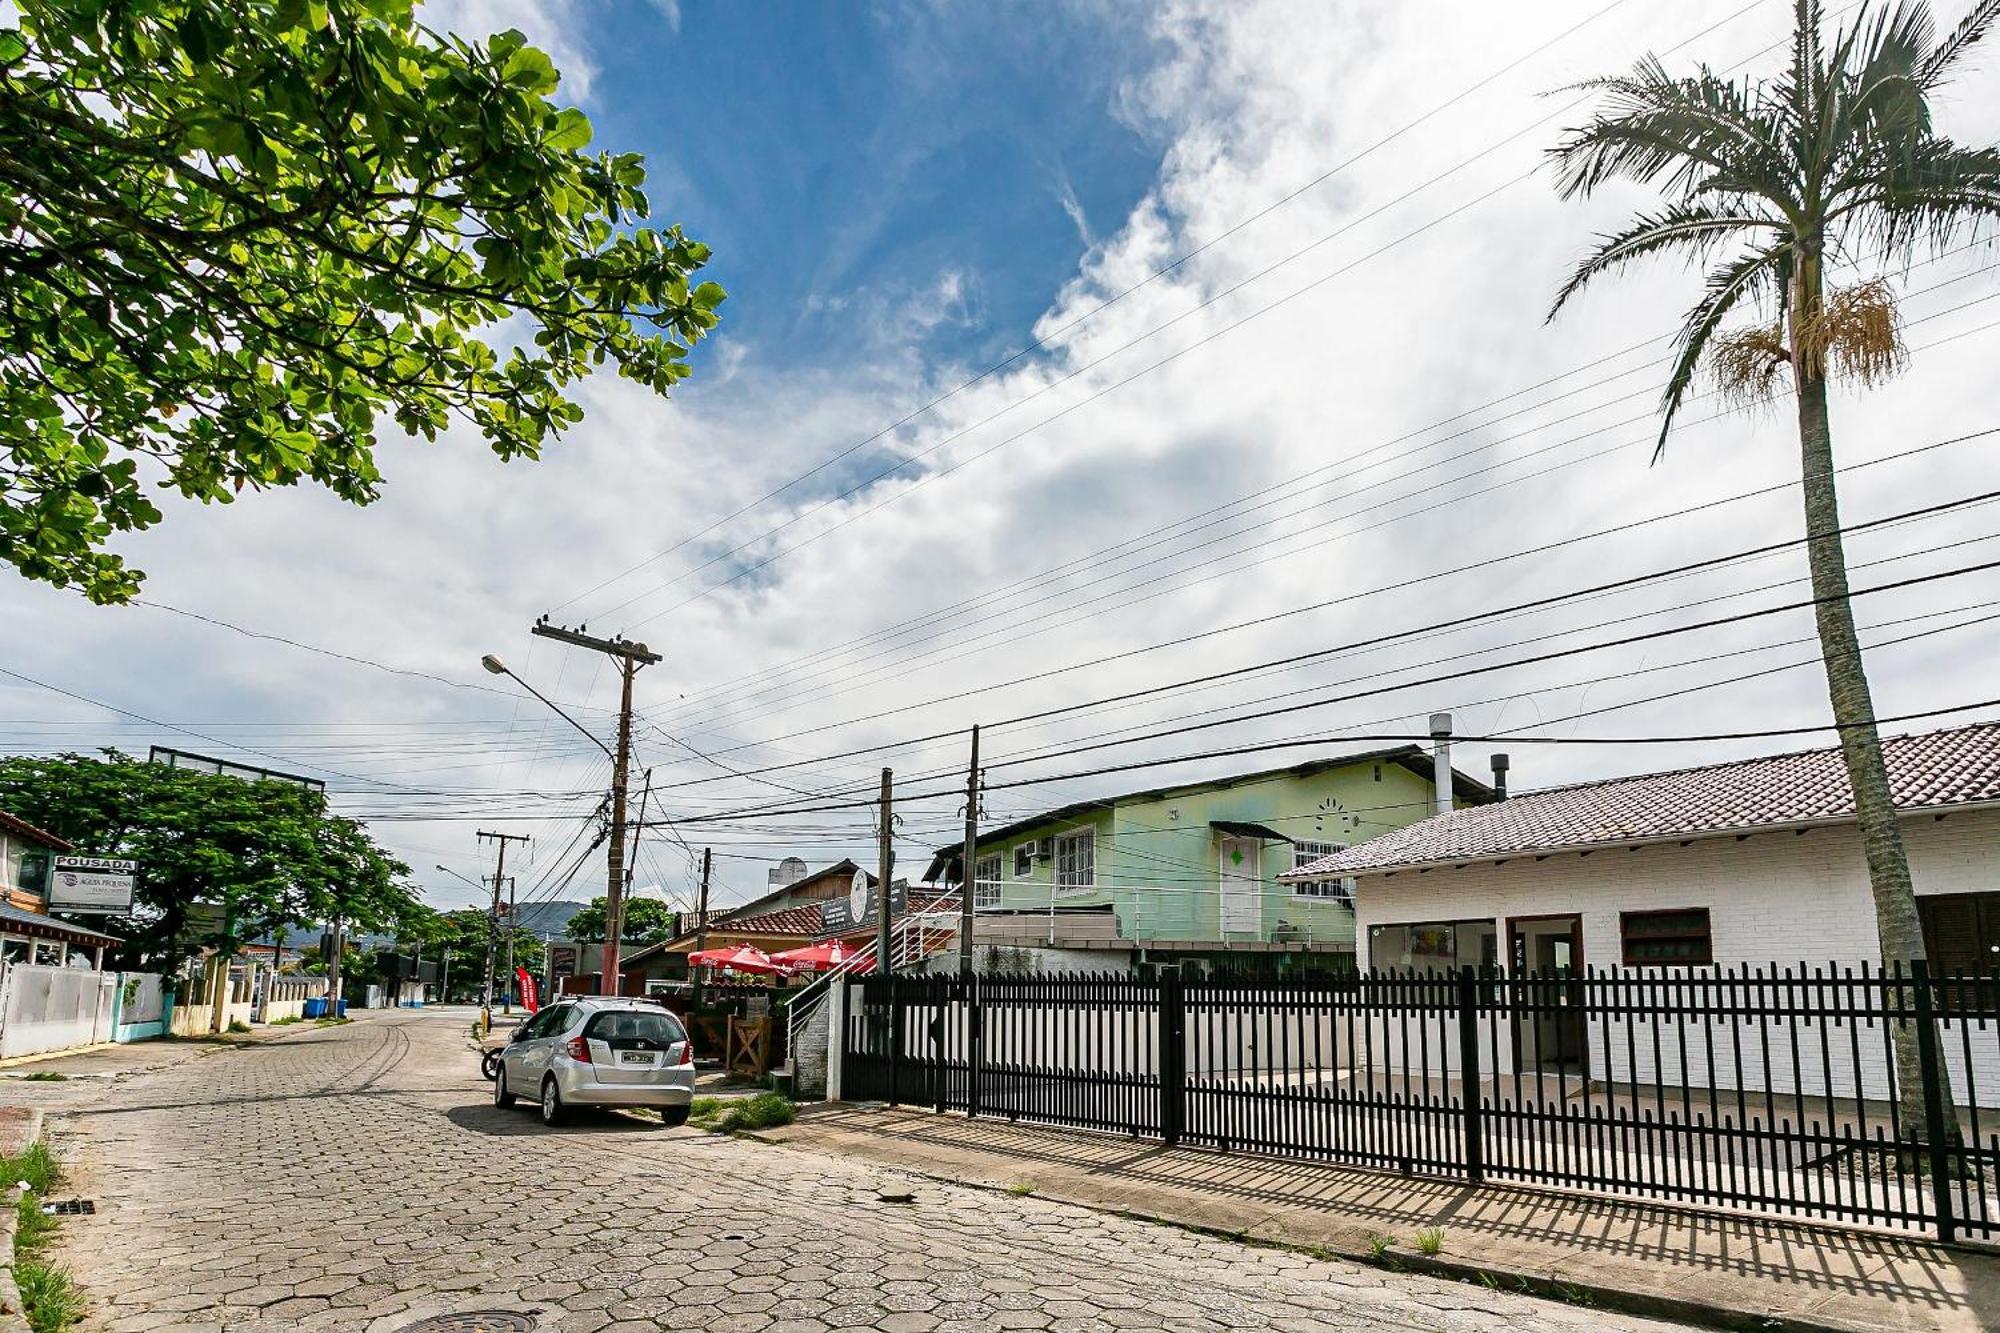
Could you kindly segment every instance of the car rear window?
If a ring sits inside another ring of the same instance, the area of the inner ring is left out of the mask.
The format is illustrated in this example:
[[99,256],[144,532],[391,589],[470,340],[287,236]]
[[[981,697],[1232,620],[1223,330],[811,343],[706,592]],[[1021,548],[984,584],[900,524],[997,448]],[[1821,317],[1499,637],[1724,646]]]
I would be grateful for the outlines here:
[[660,1011],[635,1011],[604,1011],[592,1019],[584,1034],[587,1038],[602,1041],[613,1050],[663,1050],[686,1039],[684,1029],[673,1015]]

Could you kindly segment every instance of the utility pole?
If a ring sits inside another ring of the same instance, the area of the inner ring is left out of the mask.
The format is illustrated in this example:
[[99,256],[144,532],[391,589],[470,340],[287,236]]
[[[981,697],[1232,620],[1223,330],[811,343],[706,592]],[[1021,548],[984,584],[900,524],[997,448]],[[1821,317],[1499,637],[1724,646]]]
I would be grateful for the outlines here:
[[616,996],[621,989],[618,965],[622,918],[626,852],[625,835],[627,790],[630,762],[633,678],[639,669],[663,660],[644,645],[620,638],[604,640],[548,623],[544,618],[533,626],[532,633],[618,658],[621,677],[621,701],[616,748],[613,754],[613,778],[608,853],[605,934],[599,993]]
[[498,860],[492,880],[492,898],[489,913],[489,927],[482,985],[481,1008],[482,1031],[491,1033],[491,1001],[493,993],[500,891],[507,847],[510,842],[528,843],[532,838],[528,835],[513,835],[500,832],[477,831],[476,840],[483,843],[487,839],[494,839],[499,845]]
[[[696,954],[704,951],[707,946],[708,905],[712,860],[712,848],[704,847],[696,915]],[[698,1008],[701,1002],[701,986],[698,968],[693,972],[691,992],[692,1007]]]
[[883,767],[880,778],[878,848],[878,922],[876,936],[876,974],[886,976],[894,969],[891,955],[891,897],[890,880],[892,861],[892,821],[893,777],[891,768]]
[[511,1015],[516,981],[515,946],[517,933],[515,892],[516,876],[507,876],[508,896],[505,985],[502,991],[505,1011]]
[[976,894],[977,841],[980,787],[979,748],[979,726],[975,723],[971,729],[971,750],[966,792],[965,823],[961,862],[961,893],[959,957],[961,975],[969,977],[973,971],[974,902]]

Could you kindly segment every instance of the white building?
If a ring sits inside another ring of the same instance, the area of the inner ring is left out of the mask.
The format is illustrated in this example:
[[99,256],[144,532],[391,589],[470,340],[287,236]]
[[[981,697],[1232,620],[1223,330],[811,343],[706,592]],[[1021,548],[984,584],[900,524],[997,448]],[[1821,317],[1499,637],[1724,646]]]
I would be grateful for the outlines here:
[[[1513,976],[1576,977],[1609,969],[1658,983],[1660,998],[1671,1004],[1675,980],[1726,977],[1737,968],[1791,968],[1803,976],[1880,968],[1875,916],[1849,784],[1839,750],[1829,748],[1548,789],[1442,814],[1294,870],[1284,880],[1354,877],[1360,969],[1496,967]],[[1884,740],[1885,755],[1906,841],[1932,970],[1936,975],[2000,977],[2000,721]],[[1558,1011],[1520,1017],[1499,1042],[1498,1068],[1561,1067],[1597,1076],[1629,1077],[1623,1039],[1607,1041],[1595,1015]],[[2000,1071],[1980,1069],[1980,1100],[2000,1092]],[[1945,1055],[1957,1064],[1957,1038],[1949,1035]]]

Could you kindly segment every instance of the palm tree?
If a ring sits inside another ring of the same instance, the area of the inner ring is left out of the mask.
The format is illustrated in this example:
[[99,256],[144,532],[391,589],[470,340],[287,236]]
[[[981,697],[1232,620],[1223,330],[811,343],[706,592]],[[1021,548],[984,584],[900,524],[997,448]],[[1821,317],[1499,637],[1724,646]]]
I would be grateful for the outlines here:
[[[1677,254],[1708,267],[1704,292],[1679,331],[1655,460],[1663,453],[1675,413],[1706,363],[1726,399],[1757,400],[1789,383],[1796,397],[1809,564],[1825,673],[1863,839],[1884,966],[1907,965],[1925,957],[1921,926],[1848,597],[1828,409],[1830,377],[1871,385],[1899,370],[1905,359],[1893,290],[1881,276],[1829,290],[1829,261],[1906,263],[1920,248],[1940,252],[2000,218],[2000,151],[1962,147],[1933,131],[1929,104],[1967,52],[2000,20],[2000,0],[1979,0],[1957,29],[1939,42],[1926,4],[1865,5],[1826,45],[1819,0],[1796,0],[1789,68],[1775,79],[1728,79],[1704,67],[1677,77],[1651,56],[1627,75],[1590,81],[1605,98],[1595,118],[1551,150],[1561,196],[1580,199],[1619,177],[1658,186],[1665,205],[1601,240],[1559,291],[1550,319],[1594,278],[1651,255]],[[1903,1024],[1895,1044],[1906,1132],[1923,1133],[1914,1033]],[[1752,319],[1725,330],[1739,310]]]

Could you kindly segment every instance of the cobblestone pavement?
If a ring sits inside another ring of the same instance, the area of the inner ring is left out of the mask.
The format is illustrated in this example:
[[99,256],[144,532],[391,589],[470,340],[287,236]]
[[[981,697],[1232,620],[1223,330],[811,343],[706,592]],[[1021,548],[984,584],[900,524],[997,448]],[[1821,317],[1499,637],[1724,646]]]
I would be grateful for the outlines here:
[[120,1079],[8,1085],[7,1097],[43,1103],[77,1191],[99,1201],[97,1214],[66,1221],[60,1248],[94,1305],[87,1327],[106,1331],[355,1329],[386,1333],[430,1315],[481,1310],[531,1311],[539,1329],[819,1333],[836,1328],[921,1333],[1000,1329],[1209,1331],[1236,1329],[1596,1330],[1668,1327],[1439,1281],[1251,1247],[1046,1201],[954,1187],[832,1157],[653,1126],[609,1113],[547,1132],[524,1110],[497,1111],[464,1043],[463,1013],[375,1014],[355,1023],[187,1057]]

